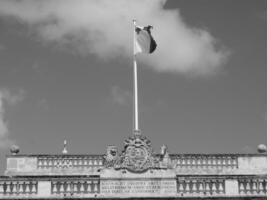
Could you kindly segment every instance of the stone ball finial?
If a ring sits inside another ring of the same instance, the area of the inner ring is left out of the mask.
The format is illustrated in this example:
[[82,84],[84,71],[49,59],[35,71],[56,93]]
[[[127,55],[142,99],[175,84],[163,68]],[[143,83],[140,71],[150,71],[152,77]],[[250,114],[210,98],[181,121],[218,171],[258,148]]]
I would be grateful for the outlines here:
[[261,144],[257,146],[259,147],[257,149],[259,153],[266,153],[267,152],[267,148],[265,144]]
[[10,147],[10,151],[12,155],[17,155],[18,154],[20,150],[19,146],[15,145],[13,145]]

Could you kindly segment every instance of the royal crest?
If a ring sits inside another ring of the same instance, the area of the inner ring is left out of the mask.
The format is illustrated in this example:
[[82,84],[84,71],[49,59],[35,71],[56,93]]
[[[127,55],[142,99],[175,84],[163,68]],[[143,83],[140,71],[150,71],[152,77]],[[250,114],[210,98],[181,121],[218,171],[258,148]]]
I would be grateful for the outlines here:
[[[124,144],[124,148],[120,156],[116,157],[113,158],[110,156],[108,157],[106,156],[106,167],[112,167],[117,170],[122,169],[126,169],[132,172],[138,172],[136,173],[144,172],[149,169],[155,168],[159,168],[159,163],[158,158],[154,157],[152,149],[150,140],[140,134],[136,134],[132,136],[125,140]],[[112,158],[112,159],[107,159],[108,158]]]

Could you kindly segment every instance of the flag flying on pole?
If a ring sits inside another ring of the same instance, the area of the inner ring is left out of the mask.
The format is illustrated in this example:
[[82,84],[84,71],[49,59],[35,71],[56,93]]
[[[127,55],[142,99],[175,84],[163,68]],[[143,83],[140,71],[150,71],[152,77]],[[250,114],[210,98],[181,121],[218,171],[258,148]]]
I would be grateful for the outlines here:
[[151,27],[150,25],[145,27],[135,26],[135,33],[134,50],[134,54],[141,53],[151,53],[155,50],[157,45],[151,34],[152,25]]

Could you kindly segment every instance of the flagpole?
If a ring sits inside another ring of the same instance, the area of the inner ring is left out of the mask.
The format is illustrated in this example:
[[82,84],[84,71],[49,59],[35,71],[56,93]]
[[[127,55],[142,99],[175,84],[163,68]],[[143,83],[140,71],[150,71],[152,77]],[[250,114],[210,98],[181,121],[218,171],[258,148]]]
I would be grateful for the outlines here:
[[135,44],[136,38],[135,34],[136,20],[133,20],[134,29],[133,36],[134,37],[133,40],[133,73],[134,97],[133,96],[134,104],[134,109],[133,107],[134,113],[134,123],[133,134],[139,134],[142,132],[139,129],[139,121],[138,104],[138,85],[137,68],[137,64],[135,52]]

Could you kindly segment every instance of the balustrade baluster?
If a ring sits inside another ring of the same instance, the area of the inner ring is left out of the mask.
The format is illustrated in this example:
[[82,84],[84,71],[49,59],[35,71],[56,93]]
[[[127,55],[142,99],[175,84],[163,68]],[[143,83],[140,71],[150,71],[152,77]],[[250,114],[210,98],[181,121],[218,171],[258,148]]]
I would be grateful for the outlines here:
[[92,187],[92,193],[94,193],[96,189],[95,190],[95,186],[94,181],[91,182],[92,184],[91,183]]
[[60,193],[60,189],[61,185],[60,182],[57,182],[56,185],[56,193]]
[[89,182],[85,181],[83,183],[84,192],[87,193],[88,191],[88,183]]
[[235,158],[233,157],[231,157],[230,161],[232,169],[233,168],[235,167]]
[[244,186],[246,195],[248,192],[250,194],[251,193],[250,190],[251,190],[250,183],[249,181],[244,180]]
[[197,193],[197,181],[196,180],[192,180],[192,193],[195,194]]
[[231,162],[231,157],[226,157],[226,167],[228,167],[226,168],[231,167],[231,163],[230,160]]
[[184,158],[181,158],[180,164],[181,162],[180,166],[181,164],[181,167],[183,167],[185,163],[184,162]]
[[180,193],[181,189],[181,185],[179,179],[177,182],[177,192]]
[[204,191],[203,182],[201,181],[200,180],[198,184],[199,184],[198,190],[200,194],[201,192],[201,194],[205,192]]
[[210,194],[211,189],[210,184],[207,180],[205,183],[205,190],[206,194]]
[[256,181],[258,182],[257,186],[257,190],[259,194],[264,194],[263,191],[263,180],[258,179],[260,180]]
[[197,164],[201,169],[202,166],[203,158],[198,158],[197,163]]
[[257,192],[257,185],[256,180],[252,180],[252,191],[251,189],[252,193],[253,194]]
[[36,194],[37,192],[37,182],[33,182],[32,185],[32,194]]
[[196,166],[196,161],[194,157],[191,157],[191,162],[190,167],[192,168]]
[[246,188],[245,186],[246,194],[251,194],[252,192],[251,193],[252,186],[251,185],[251,181],[245,181],[245,184]]
[[217,194],[218,192],[217,191],[216,182],[213,182],[212,180],[211,185],[211,193],[214,194],[214,193]]
[[211,159],[211,166],[212,168],[216,165],[215,161],[213,157],[209,158]]
[[10,182],[9,187],[10,185],[10,193],[12,194],[14,189],[14,185],[13,182]]
[[232,161],[233,167],[237,167],[237,159],[235,157]]
[[101,158],[99,161],[99,165],[102,166],[103,164],[103,162]]
[[67,189],[68,185],[66,181],[65,181],[61,184],[63,185],[63,190],[65,194],[67,191]]
[[78,192],[77,182],[73,182],[73,192],[76,193]]
[[90,158],[89,162],[89,166],[93,165],[92,164],[92,160]]
[[28,182],[25,182],[25,193],[28,193],[26,194],[30,193],[30,190]]
[[3,182],[1,182],[0,185],[0,194],[4,193],[4,189]]
[[215,166],[216,168],[220,168],[222,165],[222,161],[220,157],[215,157]]
[[207,157],[207,167],[211,167],[212,165],[212,161],[210,157]]
[[55,191],[55,183],[53,182],[51,182],[51,194],[54,194],[55,193],[54,189]]
[[97,181],[93,182],[95,183],[95,191],[93,192],[98,193],[99,191],[99,182]]
[[32,182],[27,182],[27,184],[29,188],[29,193],[32,193]]
[[84,193],[85,191],[84,185],[84,181],[82,181],[81,184],[80,189],[81,193]]
[[66,192],[71,193],[72,191],[72,185],[70,181],[65,182],[67,183],[67,185]]
[[226,165],[226,160],[225,159],[227,158],[223,157],[222,158],[221,163],[221,167],[225,167]]
[[6,193],[9,194],[11,192],[10,187],[10,182],[6,182]]
[[82,158],[79,158],[79,168],[82,168],[83,167],[83,163]]
[[186,180],[188,181],[185,181],[185,187],[186,185],[185,189],[185,193],[190,193],[190,181]]
[[77,159],[74,159],[73,164],[76,168],[77,165]]
[[92,181],[88,181],[88,192],[91,193],[92,193],[93,189],[92,191],[93,187]]
[[218,191],[220,194],[224,193],[224,188],[223,184],[224,186],[224,181],[219,181],[218,184]]
[[84,162],[84,166],[85,168],[88,164],[88,158],[85,158]]
[[244,181],[243,183],[243,181],[239,181],[239,193],[241,194],[245,193]]

